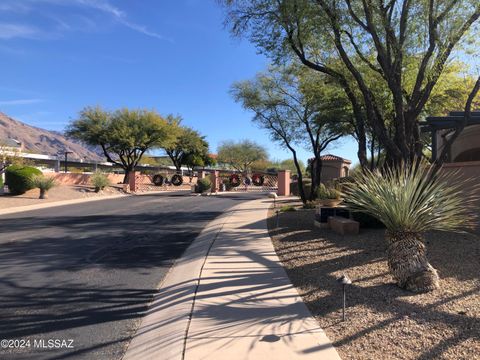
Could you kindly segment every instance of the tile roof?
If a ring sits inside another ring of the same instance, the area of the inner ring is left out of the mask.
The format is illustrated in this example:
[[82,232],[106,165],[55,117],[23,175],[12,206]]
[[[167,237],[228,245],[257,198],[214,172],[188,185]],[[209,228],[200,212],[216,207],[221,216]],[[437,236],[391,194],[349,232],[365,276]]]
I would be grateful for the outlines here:
[[320,157],[322,161],[346,161],[348,162],[349,160],[343,158],[335,155],[329,154],[325,154],[327,155],[323,155]]

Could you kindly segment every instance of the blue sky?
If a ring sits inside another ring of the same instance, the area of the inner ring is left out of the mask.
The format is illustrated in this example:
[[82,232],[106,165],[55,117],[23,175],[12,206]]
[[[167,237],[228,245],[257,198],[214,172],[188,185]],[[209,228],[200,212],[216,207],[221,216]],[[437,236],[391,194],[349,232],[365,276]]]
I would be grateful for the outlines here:
[[[231,99],[228,91],[234,81],[249,79],[268,65],[268,60],[257,53],[253,46],[245,40],[233,39],[223,25],[222,9],[212,0],[116,0],[1,0],[0,5],[0,66],[3,70],[0,82],[0,111],[29,124],[52,130],[62,130],[86,105],[100,105],[108,110],[122,107],[155,109],[163,114],[171,113],[181,115],[185,124],[198,130],[207,137],[213,152],[221,140],[249,138],[267,146],[271,158],[278,159],[290,158],[290,154],[271,142],[266,133],[251,123],[252,114],[245,111]],[[356,144],[350,140],[344,140],[328,151],[356,161]],[[309,155],[304,150],[300,156],[305,160]]]

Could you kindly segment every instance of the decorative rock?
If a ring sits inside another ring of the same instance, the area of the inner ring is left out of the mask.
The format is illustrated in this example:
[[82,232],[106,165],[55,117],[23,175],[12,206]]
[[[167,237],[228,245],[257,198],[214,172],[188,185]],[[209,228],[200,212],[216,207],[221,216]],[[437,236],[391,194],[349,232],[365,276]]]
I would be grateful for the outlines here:
[[335,232],[342,235],[357,235],[359,231],[359,223],[353,220],[335,216],[328,217],[328,223],[331,229]]

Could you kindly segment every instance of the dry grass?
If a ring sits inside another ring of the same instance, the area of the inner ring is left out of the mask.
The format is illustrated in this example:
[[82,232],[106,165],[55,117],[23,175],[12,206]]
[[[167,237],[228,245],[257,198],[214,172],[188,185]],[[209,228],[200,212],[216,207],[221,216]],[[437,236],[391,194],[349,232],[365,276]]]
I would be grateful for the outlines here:
[[[384,230],[364,230],[357,236],[340,236],[328,230],[321,230],[313,227],[314,211],[308,211],[280,213],[280,229],[274,229],[275,223],[274,218],[269,217],[269,228],[275,248],[287,271],[292,282],[297,288],[309,308],[332,341],[343,359],[480,359],[480,240],[475,234],[429,233],[426,238],[430,262],[437,268],[441,277],[441,289],[432,293],[416,295],[398,288],[389,274],[385,256],[385,244],[383,238]],[[347,292],[347,322],[341,322],[341,289],[335,279],[346,273],[353,281]]]

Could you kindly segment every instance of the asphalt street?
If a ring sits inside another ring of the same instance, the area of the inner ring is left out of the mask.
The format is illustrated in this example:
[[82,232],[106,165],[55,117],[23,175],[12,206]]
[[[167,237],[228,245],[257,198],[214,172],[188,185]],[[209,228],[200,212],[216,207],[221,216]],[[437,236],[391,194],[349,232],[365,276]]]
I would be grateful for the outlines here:
[[0,348],[0,359],[121,359],[157,287],[174,262],[208,222],[238,203],[259,196],[254,194],[241,194],[229,196],[193,197],[184,193],[165,193],[128,197],[64,206],[0,216],[0,340],[9,339],[8,348]]

